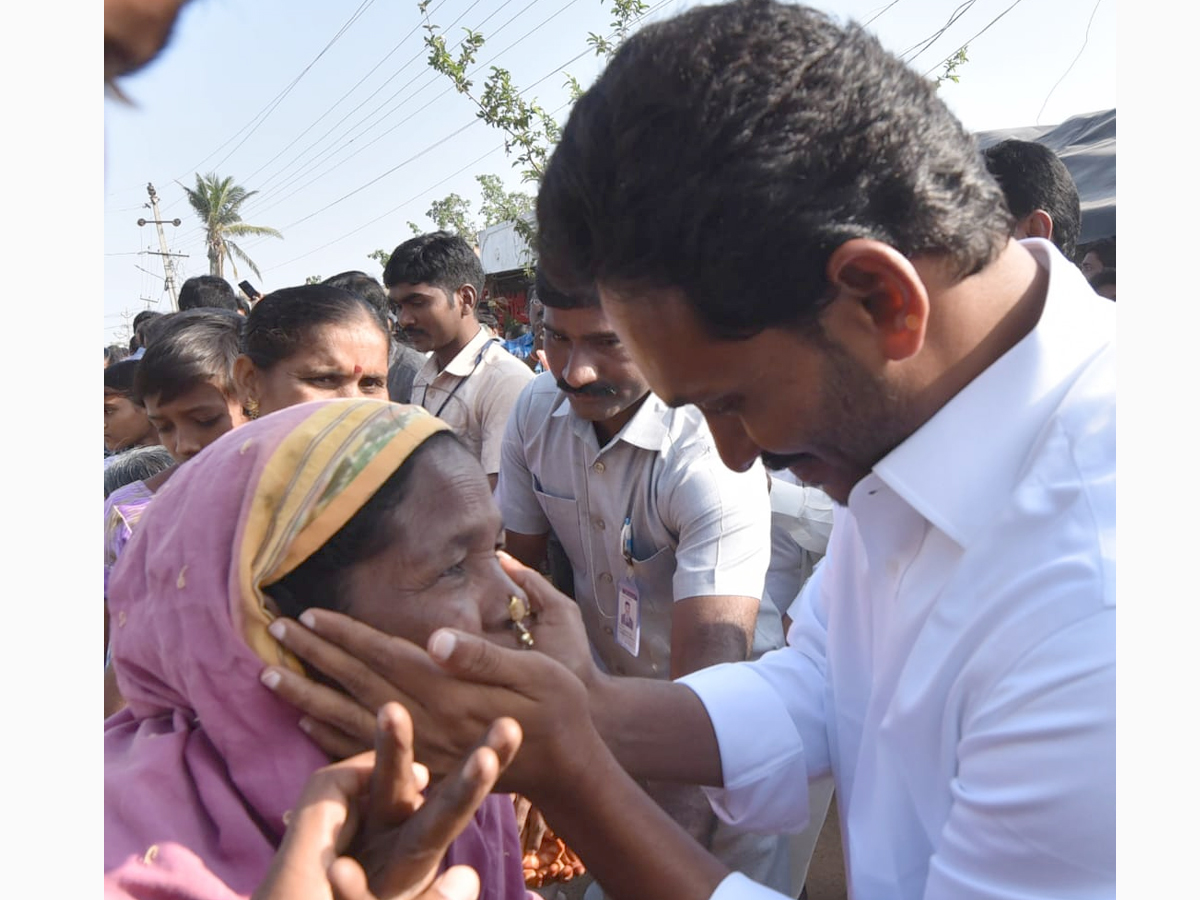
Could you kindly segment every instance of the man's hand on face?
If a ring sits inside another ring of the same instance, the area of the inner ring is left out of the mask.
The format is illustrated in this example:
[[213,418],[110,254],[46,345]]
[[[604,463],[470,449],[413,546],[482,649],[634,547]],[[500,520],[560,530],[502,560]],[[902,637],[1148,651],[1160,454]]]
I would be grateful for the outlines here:
[[588,712],[588,687],[603,679],[593,662],[576,604],[554,589],[539,574],[502,554],[502,566],[526,594],[534,614],[529,629],[536,643],[533,652],[515,649],[502,648],[483,637],[442,628],[430,638],[430,653],[402,638],[392,637],[338,613],[313,609],[298,621],[279,619],[271,629],[281,644],[346,690],[342,693],[282,667],[267,667],[262,681],[304,714],[301,725],[333,758],[342,758],[370,746],[375,730],[375,711],[388,701],[400,701],[409,711],[415,723],[417,758],[437,774],[451,770],[494,719],[507,714],[519,722],[525,734],[524,748],[504,778],[506,788],[530,794],[531,783],[553,783],[557,769],[571,769],[583,754],[564,746],[564,735],[573,735],[573,744],[596,735]]

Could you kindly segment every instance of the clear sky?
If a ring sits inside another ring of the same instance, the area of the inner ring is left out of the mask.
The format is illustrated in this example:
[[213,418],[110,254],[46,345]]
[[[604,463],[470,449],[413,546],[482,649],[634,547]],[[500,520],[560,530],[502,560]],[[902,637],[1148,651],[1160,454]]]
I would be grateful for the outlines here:
[[[195,173],[214,171],[260,193],[242,207],[245,222],[278,228],[285,239],[249,238],[240,243],[263,273],[225,269],[231,283],[246,277],[264,292],[350,269],[381,274],[368,252],[391,248],[412,234],[408,220],[432,228],[424,213],[431,202],[455,191],[478,205],[477,174],[499,174],[512,189],[522,187],[498,133],[476,119],[472,102],[426,65],[417,0],[191,0],[161,60],[121,85],[134,106],[105,101],[104,292],[105,342],[127,333],[127,320],[141,308],[169,309],[160,257],[141,252],[160,249],[154,226],[138,227],[137,218],[151,218],[145,185],[155,184],[163,219],[182,218],[181,227],[165,226],[169,251],[188,255],[177,260],[179,279],[208,272],[201,230],[177,182],[194,185]],[[961,82],[941,87],[946,100],[971,130],[1057,123],[1073,115],[1116,106],[1116,0],[825,0],[816,3],[836,16],[863,22],[921,72],[939,73],[942,61],[967,42],[969,60],[959,71]],[[517,85],[563,120],[568,110],[567,72],[587,86],[601,66],[586,44],[587,33],[609,34],[612,15],[599,0],[431,0],[428,15],[454,43],[471,27],[488,38],[478,57],[480,83],[491,64],[509,68]],[[670,16],[694,4],[692,0],[652,2],[649,20]]]

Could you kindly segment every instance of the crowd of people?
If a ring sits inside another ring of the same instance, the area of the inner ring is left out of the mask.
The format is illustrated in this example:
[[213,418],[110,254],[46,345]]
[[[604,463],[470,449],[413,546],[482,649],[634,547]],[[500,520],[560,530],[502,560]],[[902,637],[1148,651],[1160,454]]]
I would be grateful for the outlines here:
[[[140,313],[127,346],[104,348],[105,890],[112,897],[523,899],[555,877],[592,876],[588,898],[802,898],[807,867],[830,805],[837,803],[850,897],[939,900],[1115,896],[1115,339],[1115,239],[1080,244],[1080,197],[1062,161],[1042,145],[1013,139],[981,151],[927,83],[863,30],[803,6],[740,0],[690,11],[632,34],[574,107],[539,188],[537,268],[527,333],[487,326],[485,277],[475,248],[446,231],[416,236],[395,247],[379,281],[359,271],[246,299],[213,275],[187,279],[175,313]],[[122,33],[114,4],[112,57],[106,5],[106,78],[144,62],[149,51]]]

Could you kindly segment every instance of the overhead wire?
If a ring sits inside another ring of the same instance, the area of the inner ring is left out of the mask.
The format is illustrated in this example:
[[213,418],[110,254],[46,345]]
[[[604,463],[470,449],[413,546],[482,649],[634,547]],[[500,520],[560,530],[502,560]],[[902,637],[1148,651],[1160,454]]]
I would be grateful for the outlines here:
[[[253,126],[237,144],[217,163],[211,168],[218,169],[239,148],[246,142],[279,105],[292,91],[320,59],[324,56],[376,0],[364,0],[351,17],[322,49],[280,93],[252,121]],[[237,133],[231,139],[189,169],[198,170],[226,145],[237,137]]]
[[[256,207],[254,211],[256,214],[268,211],[283,202],[292,197],[312,184],[324,178],[351,159],[391,133],[409,121],[415,116],[430,106],[435,102],[453,91],[453,86],[448,86],[442,92],[438,94],[421,107],[410,114],[402,120],[376,136],[371,140],[365,143],[360,144],[335,164],[313,175],[312,172],[314,168],[330,158],[334,154],[347,149],[350,144],[355,142],[372,128],[376,125],[365,128],[357,134],[349,135],[345,140],[343,144],[332,147],[328,149],[306,164],[304,168],[286,180],[282,183],[277,185],[270,192],[277,195],[273,197],[273,202],[263,206],[257,205],[261,202],[262,198],[257,199],[253,198],[250,206]],[[399,104],[392,110],[386,114],[389,115],[409,100],[413,99],[420,94],[422,90],[436,83],[440,80],[436,74],[432,72],[427,71],[420,74],[426,74],[430,76],[429,80],[415,92]],[[496,34],[516,20],[539,0],[530,0],[530,2],[518,12],[497,28]],[[410,162],[415,159],[421,156],[430,149],[440,145],[463,130],[460,128],[450,135],[447,136],[434,143],[430,148],[409,158],[406,162]],[[506,2],[486,17],[480,24],[484,24],[510,3],[513,0],[506,0]],[[546,24],[553,16],[545,20],[539,25],[526,34],[522,39],[537,31],[538,27]],[[283,196],[278,196],[276,192],[287,189],[295,187]],[[501,51],[501,54],[494,54],[488,61],[489,63],[495,60],[506,51]],[[400,167],[394,167],[378,177],[384,177]],[[378,179],[374,179],[370,182],[350,193],[356,193],[364,187],[369,185]],[[297,180],[308,177],[306,181],[298,186],[295,186]],[[262,241],[249,243],[248,248],[249,249]],[[359,124],[361,124],[369,119],[371,114],[364,119],[360,120]],[[406,83],[405,87],[413,83],[415,78]],[[196,233],[193,233],[188,236],[194,239]],[[578,2],[578,0],[571,0],[571,3]],[[291,225],[300,224],[297,221]],[[285,229],[293,226],[284,226]],[[384,100],[385,105],[389,100]],[[456,21],[461,20],[462,15]],[[341,201],[334,201],[335,204]],[[481,65],[487,65],[487,62]],[[478,71],[478,67],[477,69],[472,72]],[[375,111],[378,111],[378,106]],[[202,226],[200,230],[202,232]]]
[[[476,159],[432,185],[427,186],[411,198],[350,231],[294,258],[269,267],[268,271],[296,262],[337,243],[363,230],[373,224],[395,213],[476,165],[484,159],[500,150],[506,149],[503,143],[492,148]],[[540,83],[582,57],[595,52],[589,47],[560,65],[526,87],[518,94],[524,94]],[[678,0],[661,0],[631,24],[639,24],[661,8]],[[552,111],[549,115],[554,116],[571,105],[571,100]],[[505,50],[501,51],[501,55],[521,40],[522,38]],[[613,31],[607,37],[615,37],[617,32]],[[443,138],[439,143],[443,143],[449,138]],[[472,124],[481,120],[476,118]],[[323,212],[327,207],[317,212]],[[311,218],[315,213],[305,218]],[[425,152],[433,148],[426,148]]]
[[[275,192],[291,188],[298,179],[306,177],[318,166],[364,136],[372,129],[382,124],[384,120],[440,80],[436,73],[426,69],[409,81],[364,117],[348,128],[347,132],[364,125],[374,115],[422,76],[427,76],[426,82],[383,114],[378,121],[361,129],[356,133],[348,133],[341,142],[322,151],[301,168],[271,190]],[[410,120],[437,100],[451,92],[452,87],[447,87],[427,103],[365,144],[360,144],[333,166],[308,179],[298,190],[327,175]],[[498,30],[502,30],[539,0],[532,1]],[[263,211],[294,195],[298,191],[293,191],[286,196],[277,199],[275,203],[257,211]],[[358,106],[344,117],[343,121],[364,104]],[[506,0],[501,9],[513,1]],[[493,12],[484,22],[497,13]]]
[[950,18],[942,27],[931,35],[901,53],[901,58],[907,63],[913,61],[923,53],[945,33],[957,20],[974,6],[977,0],[966,0],[952,13]]
[[1047,95],[1035,119],[1035,124],[1040,125],[1041,116],[1045,109],[1049,101],[1050,97],[1057,88],[1070,72],[1081,57],[1088,43],[1089,35],[1091,26],[1101,1],[1097,0],[1086,24],[1083,44],[1080,49],[1063,74],[1053,85]]
[[[304,217],[286,226],[280,230],[285,230],[296,226],[310,219],[314,216],[330,208],[359,193],[363,190],[411,162],[420,157],[461,133],[480,119],[476,117],[469,122],[410,157],[401,163],[337,199]],[[478,65],[468,73],[468,76],[477,73],[539,30],[567,8],[580,1],[578,0],[569,0],[566,4],[529,31],[484,62]],[[407,118],[404,122],[398,123],[387,131],[375,137],[371,142],[356,150],[355,154],[365,149],[408,121]],[[417,111],[418,113],[447,94],[454,90],[453,86],[449,86],[446,90],[432,98],[427,104]],[[580,56],[585,55],[586,51],[559,67],[561,69]],[[271,208],[269,205],[259,210],[260,213]],[[288,198],[284,197],[278,199],[275,205]],[[256,244],[250,244],[248,249],[252,248]]]
[[962,43],[956,50],[929,70],[923,74],[927,77],[954,57],[954,55],[964,48],[995,25],[998,21],[1008,14],[1012,10],[1024,0],[1015,0],[1012,4],[988,23],[985,27]]
[[[248,182],[252,182],[256,176],[273,163],[317,125],[323,119],[332,112],[355,91],[406,43],[420,28],[419,22],[380,59],[349,89],[297,135],[285,144],[277,154],[245,177]],[[385,85],[406,68],[416,57],[412,57],[378,87]],[[440,9],[447,0],[442,0],[436,9]],[[481,0],[476,0],[472,8]],[[368,102],[364,100],[360,106]]]

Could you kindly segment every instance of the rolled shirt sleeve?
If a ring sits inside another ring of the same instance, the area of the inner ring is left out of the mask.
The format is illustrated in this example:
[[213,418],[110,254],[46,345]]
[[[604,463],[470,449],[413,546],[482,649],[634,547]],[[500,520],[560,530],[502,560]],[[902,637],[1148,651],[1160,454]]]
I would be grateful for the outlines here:
[[535,482],[525,451],[525,430],[535,381],[530,381],[522,391],[513,408],[505,427],[500,456],[500,465],[495,496],[506,529],[521,534],[538,535],[550,532],[550,523],[536,495]]
[[662,501],[667,520],[679,534],[672,591],[676,600],[697,596],[726,595],[762,598],[770,556],[770,507],[765,473],[758,463],[747,472],[737,473],[727,469],[711,447],[689,464],[678,466],[678,480],[662,493]]

